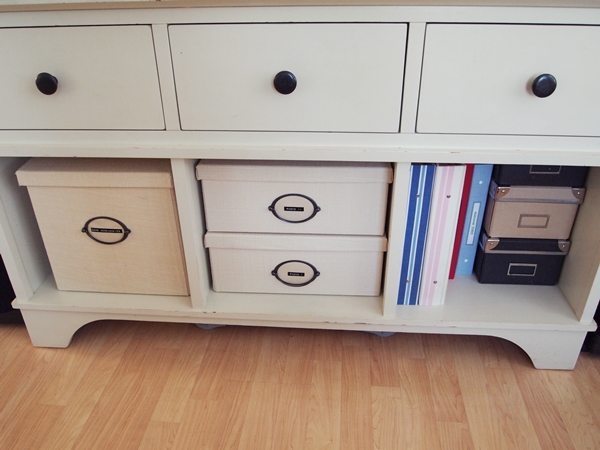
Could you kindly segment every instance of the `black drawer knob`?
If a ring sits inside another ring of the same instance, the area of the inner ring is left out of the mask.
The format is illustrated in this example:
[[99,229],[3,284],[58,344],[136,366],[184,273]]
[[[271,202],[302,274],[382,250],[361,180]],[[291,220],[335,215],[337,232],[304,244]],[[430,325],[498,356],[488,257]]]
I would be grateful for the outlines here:
[[557,80],[553,75],[549,74],[542,74],[535,78],[532,84],[532,91],[534,95],[540,98],[544,98],[550,96],[555,90],[557,86]]
[[37,77],[35,82],[37,87],[40,92],[46,95],[52,95],[57,91],[58,87],[58,82],[57,78],[50,74],[45,72],[41,72]]
[[273,82],[275,89],[280,93],[286,95],[290,94],[296,89],[297,85],[297,80],[294,74],[288,71],[281,71],[275,75]]

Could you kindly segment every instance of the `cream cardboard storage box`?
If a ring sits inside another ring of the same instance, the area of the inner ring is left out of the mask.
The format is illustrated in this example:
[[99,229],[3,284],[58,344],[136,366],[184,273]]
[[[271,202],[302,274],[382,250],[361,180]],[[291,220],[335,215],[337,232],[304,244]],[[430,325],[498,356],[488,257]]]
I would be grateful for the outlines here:
[[208,232],[205,236],[205,245],[209,250],[212,273],[213,289],[218,292],[238,292],[374,296],[379,295],[381,289],[383,256],[387,246],[387,238],[372,236],[310,235]]
[[201,180],[207,227],[208,231],[234,232],[332,234],[339,235],[366,235],[383,236],[385,227],[388,190],[393,177],[391,165],[387,163],[301,162],[277,161],[246,161],[202,160],[196,167],[197,178]]
[[40,158],[30,160],[17,171],[18,184],[27,187],[49,259],[57,286],[59,290],[171,295],[188,295],[189,291],[179,228],[170,164],[168,160],[135,159]]
[[585,188],[534,186],[498,186],[493,180],[490,186],[484,219],[483,226],[489,236],[495,238],[559,239],[568,240],[579,206],[583,202],[585,195]]

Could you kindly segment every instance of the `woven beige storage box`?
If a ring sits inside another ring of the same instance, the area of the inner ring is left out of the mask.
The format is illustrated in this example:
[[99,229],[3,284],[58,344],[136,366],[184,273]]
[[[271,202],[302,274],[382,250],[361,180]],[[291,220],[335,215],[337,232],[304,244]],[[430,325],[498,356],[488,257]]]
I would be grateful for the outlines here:
[[209,250],[211,264],[213,289],[218,292],[238,292],[304,294],[318,294],[372,296],[379,295],[381,289],[383,256],[387,245],[386,237],[363,236],[284,235],[278,234],[208,232],[205,236],[205,245]]
[[58,288],[62,290],[173,295],[188,295],[188,287],[169,160],[130,159],[36,158],[30,160],[16,172],[19,184],[27,187]]
[[391,165],[386,163],[300,162],[203,160],[196,167],[197,178],[201,180],[207,227],[208,231],[316,234],[372,235],[379,236],[384,235],[388,191],[393,175]]

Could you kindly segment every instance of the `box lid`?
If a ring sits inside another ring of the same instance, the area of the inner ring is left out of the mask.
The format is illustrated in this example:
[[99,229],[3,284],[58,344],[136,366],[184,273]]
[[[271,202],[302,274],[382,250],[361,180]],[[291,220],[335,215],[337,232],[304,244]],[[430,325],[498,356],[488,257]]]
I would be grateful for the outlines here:
[[314,182],[327,183],[392,183],[393,175],[391,164],[375,162],[343,162],[321,161],[274,161],[216,160],[201,160],[196,167],[196,175],[198,180],[258,181],[279,182],[303,182],[310,183]]
[[387,250],[387,239],[382,236],[356,236],[287,234],[208,232],[207,232],[204,239],[205,248],[247,249],[252,250],[292,250],[297,251],[358,252],[382,252]]
[[502,254],[502,253],[511,254],[523,254],[564,255],[568,254],[570,247],[570,241],[566,240],[552,239],[535,239],[513,238],[494,238],[488,237],[484,231],[481,236],[480,243],[481,248],[487,253]]
[[497,202],[525,202],[548,203],[564,203],[581,204],[585,196],[585,188],[558,187],[538,186],[499,186],[493,179],[490,185],[489,195]]
[[32,158],[15,172],[20,186],[73,187],[137,187],[172,188],[173,184],[169,159],[131,159],[109,158]]

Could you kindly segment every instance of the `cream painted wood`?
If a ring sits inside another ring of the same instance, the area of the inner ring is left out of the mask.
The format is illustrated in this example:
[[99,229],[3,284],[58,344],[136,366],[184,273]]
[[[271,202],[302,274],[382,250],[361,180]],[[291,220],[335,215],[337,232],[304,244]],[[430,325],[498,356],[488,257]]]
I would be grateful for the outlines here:
[[[169,31],[182,130],[323,131],[352,132],[397,132],[399,127],[406,34],[406,24],[257,24],[253,25],[170,25]],[[297,87],[290,94],[280,94],[273,86],[274,77],[282,71],[290,71],[297,80]]]
[[180,130],[179,119],[179,115],[173,75],[172,61],[170,55],[168,29],[167,24],[154,24],[152,27],[152,33],[154,42],[157,66],[160,85],[160,90],[166,130]]
[[[600,92],[597,88],[600,65],[597,56],[600,39],[600,27],[564,26],[476,25],[428,24],[426,33],[423,68],[419,104],[417,131],[423,133],[578,135],[585,136],[600,136]],[[530,91],[533,79],[543,74],[552,74],[557,80],[557,90],[547,98],[538,98]]]
[[582,321],[592,321],[595,313],[597,301],[600,296],[600,289],[598,271],[600,264],[600,235],[597,230],[600,222],[600,168],[595,167],[590,170],[588,177],[585,200],[579,209],[570,239],[572,244],[566,257],[559,282],[560,287],[573,308],[578,318]]
[[383,303],[382,308],[384,317],[392,318],[396,315],[399,285],[406,224],[405,216],[408,205],[410,178],[410,164],[404,163],[399,163],[394,165],[394,181],[390,190],[390,206],[388,212],[388,247],[386,257],[386,264],[384,269],[383,286]]
[[[25,28],[0,30],[0,59],[4,68],[0,80],[0,128],[5,129],[164,129],[164,123],[151,30],[148,26],[120,27]],[[52,95],[44,95],[36,89],[35,80],[39,73],[49,73],[58,79],[58,90]]]
[[406,60],[403,98],[400,131],[403,133],[414,133],[416,130],[416,123],[418,107],[424,44],[425,38],[426,23],[420,23],[410,23],[408,31],[408,39],[406,56]]
[[[28,297],[19,296],[14,305],[23,312],[36,346],[66,346],[76,328],[93,320],[114,319],[317,328],[419,333],[472,334],[499,336],[523,346],[537,367],[569,369],[574,365],[585,333],[595,328],[592,317],[600,297],[599,263],[594,245],[576,250],[590,271],[577,272],[577,257],[567,260],[561,285],[552,287],[492,286],[478,284],[473,276],[457,278],[448,284],[445,305],[439,308],[395,307],[398,276],[392,273],[402,250],[407,179],[397,177],[390,203],[384,289],[380,296],[350,296],[218,293],[202,284],[210,274],[203,251],[188,248],[194,240],[189,233],[202,236],[205,230],[198,210],[186,211],[184,205],[194,203],[194,163],[199,159],[338,161],[377,161],[395,164],[397,168],[416,162],[453,163],[570,164],[599,166],[597,138],[580,136],[434,134],[414,133],[420,73],[419,53],[426,23],[550,24],[600,26],[600,10],[595,2],[539,1],[513,3],[513,7],[480,7],[482,2],[468,2],[480,6],[458,7],[451,1],[438,2],[448,7],[422,7],[426,4],[380,7],[359,0],[360,7],[344,7],[351,2],[334,1],[342,6],[325,7],[207,8],[165,8],[166,2],[160,2],[159,9],[136,8],[131,4],[111,3],[108,11],[103,4],[91,3],[87,11],[21,12],[0,15],[0,27],[24,27],[152,24],[161,84],[163,99],[168,131],[143,131],[127,132],[104,130],[0,131],[0,154],[3,158],[29,156],[172,158],[174,180],[182,231],[186,257],[197,258],[198,273],[191,297],[58,291],[51,275]],[[181,24],[231,24],[238,23],[351,22],[387,22],[408,23],[409,38],[403,99],[412,103],[402,109],[402,133],[348,133],[178,131],[168,71],[170,56],[167,52],[165,27]],[[587,209],[584,204],[574,231],[583,242],[585,230],[597,223],[596,201],[592,201]],[[37,264],[46,257],[43,249],[31,256]],[[42,4],[41,9],[65,9],[71,6]],[[30,240],[9,251],[21,254],[23,246],[32,245]],[[590,184],[597,183],[598,175],[593,169]],[[228,0],[223,0],[218,6],[235,5]],[[19,211],[7,213],[25,219]],[[62,322],[71,324],[62,332]],[[5,239],[7,227],[1,224]]]
[[194,308],[205,308],[210,288],[210,273],[207,250],[204,249],[203,238],[206,228],[204,224],[202,196],[200,190],[200,186],[195,176],[196,160],[172,159],[171,164],[175,194],[179,217],[180,228],[189,284],[191,303]]
[[36,290],[50,273],[49,263],[43,247],[41,235],[35,221],[35,216],[26,189],[19,187],[15,174],[16,170],[26,162],[28,158],[0,158],[0,230],[0,254],[10,278],[12,286],[16,296],[23,299],[30,298]]

